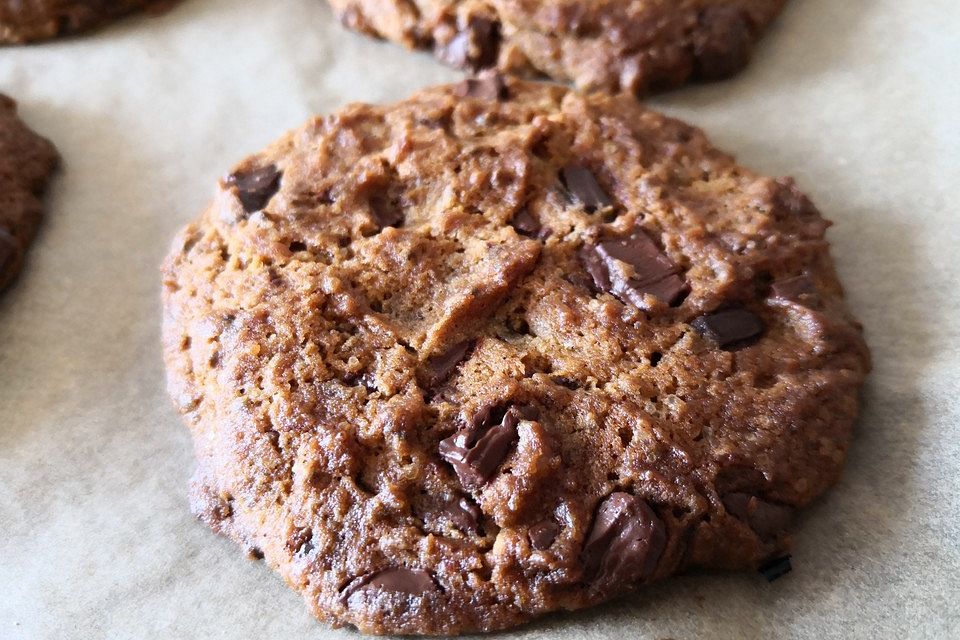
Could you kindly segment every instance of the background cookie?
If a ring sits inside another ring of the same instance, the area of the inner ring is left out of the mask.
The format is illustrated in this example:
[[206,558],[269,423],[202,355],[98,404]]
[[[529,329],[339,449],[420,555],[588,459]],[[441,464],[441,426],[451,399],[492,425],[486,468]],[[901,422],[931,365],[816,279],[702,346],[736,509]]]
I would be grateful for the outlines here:
[[58,155],[52,144],[29,129],[17,116],[16,102],[0,93],[0,289],[4,288],[19,272],[26,249],[33,237],[42,216],[41,197],[50,175],[58,163]]
[[146,8],[153,11],[163,11],[177,0],[0,0],[0,43],[17,44],[47,39],[79,32],[103,25],[135,10]]
[[201,519],[277,569],[322,619],[374,632],[447,633],[508,627],[549,611],[587,606],[690,567],[784,570],[791,517],[837,480],[869,360],[858,326],[846,313],[824,236],[828,224],[789,179],[760,178],[712,147],[699,130],[642,108],[632,98],[584,97],[563,88],[489,77],[425,91],[395,106],[354,105],[313,121],[240,164],[221,183],[215,202],[177,237],[164,268],[164,343],[171,393],[193,433],[198,461],[191,504]]
[[506,72],[528,76],[545,76],[562,81],[571,81],[580,89],[613,91],[624,90],[640,94],[677,86],[691,79],[712,80],[730,76],[748,63],[756,39],[781,10],[785,0],[642,0],[634,3],[617,0],[566,0],[544,3],[533,0],[451,1],[427,0],[414,3],[403,0],[328,0],[347,27],[416,48],[432,49],[439,58],[456,67],[476,70],[494,67]]

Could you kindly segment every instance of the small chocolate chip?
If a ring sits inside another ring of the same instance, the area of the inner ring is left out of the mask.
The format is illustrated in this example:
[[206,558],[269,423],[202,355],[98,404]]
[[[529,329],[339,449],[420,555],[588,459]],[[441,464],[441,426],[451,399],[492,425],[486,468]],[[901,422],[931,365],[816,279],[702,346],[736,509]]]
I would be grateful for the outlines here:
[[470,78],[463,81],[456,87],[456,94],[461,97],[471,97],[489,101],[502,101],[509,98],[509,91],[505,81],[502,75],[498,73],[488,73],[476,78]]
[[382,229],[388,227],[400,227],[405,218],[402,207],[385,193],[380,193],[370,198],[369,201],[372,213],[377,225]]
[[589,214],[613,206],[613,202],[597,181],[593,173],[583,165],[571,164],[564,167],[561,172],[561,177],[563,184],[574,201],[582,205]]
[[624,302],[642,308],[647,308],[643,297],[648,294],[672,305],[678,304],[689,291],[688,284],[677,274],[679,269],[667,255],[658,248],[642,229],[637,228],[628,237],[602,241],[597,244],[589,244],[582,248],[579,255],[582,263],[590,275],[597,290],[614,294]]
[[795,513],[794,509],[788,506],[775,504],[761,499],[751,494],[736,492],[722,496],[722,501],[728,512],[748,525],[762,540],[767,541],[774,539],[780,534],[789,529]]
[[602,501],[597,511],[593,526],[580,554],[586,582],[603,585],[626,584],[651,576],[666,544],[666,532],[662,521],[644,500],[623,492],[615,492]]
[[559,526],[551,520],[546,520],[531,527],[528,532],[528,536],[532,547],[537,550],[544,550],[549,548],[554,542],[559,531]]
[[438,50],[439,57],[446,63],[458,68],[476,71],[492,66],[496,62],[499,48],[500,36],[500,27],[498,23],[481,16],[473,16],[468,19],[466,26],[444,46]]
[[454,371],[467,354],[473,345],[473,340],[467,340],[452,346],[446,351],[428,358],[424,367],[424,375],[427,386],[432,389],[438,387],[448,380]]
[[522,235],[533,237],[537,237],[542,230],[542,226],[537,218],[532,215],[526,208],[522,208],[512,219],[511,224],[516,231]]
[[760,318],[755,314],[745,309],[739,308],[732,308],[697,317],[692,323],[693,328],[704,337],[718,344],[721,348],[736,347],[762,334],[764,326]]
[[791,558],[790,554],[781,557],[773,559],[760,566],[759,571],[770,583],[792,571]]
[[429,572],[421,570],[414,570],[400,567],[370,573],[355,579],[340,593],[340,602],[346,604],[350,597],[359,591],[373,590],[394,593],[401,593],[416,596],[421,596],[438,591],[437,586],[432,576]]
[[271,164],[263,167],[239,170],[226,177],[225,184],[229,187],[235,187],[242,206],[247,213],[251,213],[262,210],[279,188],[282,174],[275,165]]
[[499,422],[491,407],[487,406],[468,422],[466,426],[439,443],[439,452],[441,457],[452,465],[462,485],[469,489],[475,489],[487,482],[505,458],[518,435],[517,426],[530,413],[517,407],[508,408]]
[[480,519],[482,515],[480,508],[471,500],[465,496],[452,501],[444,507],[444,512],[447,517],[457,528],[466,533],[475,533],[478,531]]
[[776,281],[771,286],[770,294],[772,298],[800,304],[815,304],[817,297],[817,289],[812,279],[808,276],[804,275],[794,277]]

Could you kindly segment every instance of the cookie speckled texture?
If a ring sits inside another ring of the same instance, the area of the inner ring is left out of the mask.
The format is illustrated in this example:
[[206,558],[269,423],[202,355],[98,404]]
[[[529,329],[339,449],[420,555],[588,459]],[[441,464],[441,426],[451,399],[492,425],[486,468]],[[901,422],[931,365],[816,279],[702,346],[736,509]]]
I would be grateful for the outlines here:
[[505,72],[527,76],[544,76],[573,83],[582,90],[627,91],[639,94],[676,87],[690,80],[714,80],[728,77],[748,64],[756,40],[779,13],[786,0],[562,0],[555,2],[528,0],[328,0],[344,24],[350,28],[414,48],[432,49],[440,59],[456,67],[478,70],[493,67]]
[[177,0],[0,0],[0,44],[21,44],[29,42],[46,40],[76,33],[99,27],[136,10],[145,9],[155,13],[168,9]]
[[31,130],[18,118],[16,102],[0,93],[0,290],[6,287],[20,270],[27,249],[42,218],[42,207],[41,198],[51,174],[58,164],[59,155],[51,143]]
[[824,236],[828,224],[791,180],[759,177],[712,147],[699,130],[645,109],[629,97],[582,96],[561,87],[488,77],[428,90],[391,106],[351,105],[329,117],[317,118],[234,168],[201,218],[181,231],[164,266],[164,343],[171,393],[193,433],[198,461],[191,502],[199,518],[278,570],[321,619],[375,633],[453,633],[509,627],[553,610],[583,608],[692,567],[755,569],[784,556],[793,516],[837,480],[845,455],[869,358],[859,327],[846,311]]

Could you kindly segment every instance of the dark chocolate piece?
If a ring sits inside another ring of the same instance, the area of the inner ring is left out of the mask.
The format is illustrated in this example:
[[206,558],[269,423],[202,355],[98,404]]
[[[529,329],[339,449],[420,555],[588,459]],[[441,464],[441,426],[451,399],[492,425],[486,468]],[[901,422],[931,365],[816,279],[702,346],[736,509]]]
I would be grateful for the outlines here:
[[444,46],[438,51],[440,59],[454,67],[476,71],[492,66],[496,62],[499,48],[500,36],[500,25],[482,16],[473,16],[468,19],[466,26]]
[[587,212],[592,213],[613,206],[613,202],[597,181],[593,173],[583,165],[572,164],[562,168],[561,175],[563,183],[571,197],[582,205]]
[[771,285],[770,296],[775,299],[802,304],[808,303],[815,304],[817,299],[817,289],[812,279],[808,276],[803,275],[776,281]]
[[509,95],[509,90],[502,75],[497,73],[488,73],[475,78],[466,79],[457,86],[456,93],[461,97],[472,97],[490,101],[502,101],[508,99]]
[[753,47],[753,39],[749,17],[743,10],[730,6],[711,6],[704,9],[699,15],[699,29],[693,36],[693,52],[695,60],[694,74],[697,78],[705,80],[715,80],[729,77],[747,65],[751,56]]
[[794,516],[794,509],[788,506],[771,503],[750,494],[737,492],[722,496],[722,501],[727,511],[752,528],[762,540],[766,541],[774,539],[789,528]]
[[472,346],[473,341],[467,340],[452,346],[447,351],[427,358],[424,369],[427,386],[431,388],[438,387],[448,380],[453,372],[464,358]]
[[390,199],[387,194],[382,193],[370,198],[370,203],[371,211],[378,226],[382,229],[388,227],[400,227],[405,217],[402,208],[395,202]]
[[592,529],[580,555],[586,582],[602,585],[625,584],[649,577],[653,572],[665,546],[666,536],[664,525],[660,519],[644,500],[624,492],[615,492],[602,501],[597,511]]
[[264,167],[240,170],[226,177],[225,184],[229,187],[235,187],[242,206],[248,214],[263,209],[279,188],[282,174],[275,165],[271,164]]
[[482,513],[479,507],[472,501],[469,498],[463,497],[450,502],[444,509],[445,515],[458,529],[467,533],[476,533],[479,527],[479,524]]
[[341,591],[340,598],[341,603],[345,604],[351,596],[359,591],[374,590],[393,593],[402,593],[414,596],[421,596],[439,591],[430,573],[422,570],[413,570],[402,567],[397,567],[367,574],[353,580]]
[[759,572],[764,575],[768,582],[772,582],[792,571],[791,556],[787,555],[770,560],[764,564],[759,568]]
[[717,343],[722,348],[735,347],[763,333],[764,326],[760,318],[755,314],[745,309],[739,308],[733,308],[698,317],[692,323],[693,328],[700,334],[706,338]]
[[17,251],[17,245],[15,240],[11,234],[5,229],[0,226],[0,275],[7,269],[8,263],[12,263]]
[[440,442],[439,449],[440,455],[452,465],[462,485],[469,489],[477,488],[489,480],[504,459],[518,435],[517,424],[531,413],[516,407],[509,407],[498,424],[491,407],[487,406],[480,410],[477,415],[453,435]]
[[597,290],[614,294],[624,302],[645,309],[644,295],[649,294],[671,305],[678,304],[690,289],[685,281],[677,275],[679,268],[647,235],[642,229],[638,228],[630,235],[624,238],[607,240],[584,246],[579,254],[584,267],[590,275]]
[[522,235],[532,237],[536,237],[542,232],[542,225],[525,207],[516,214],[510,223],[516,231]]
[[554,542],[559,531],[559,526],[551,520],[547,520],[533,526],[529,529],[528,536],[532,547],[537,550],[544,550],[549,548]]

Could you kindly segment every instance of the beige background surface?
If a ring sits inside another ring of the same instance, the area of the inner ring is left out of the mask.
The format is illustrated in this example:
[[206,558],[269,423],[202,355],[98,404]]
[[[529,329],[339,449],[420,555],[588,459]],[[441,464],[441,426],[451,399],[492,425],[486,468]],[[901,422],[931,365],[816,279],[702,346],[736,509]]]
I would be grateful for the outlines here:
[[[192,519],[184,496],[192,465],[190,440],[165,395],[159,344],[159,263],[176,228],[198,213],[227,167],[316,112],[326,112],[352,100],[397,100],[416,88],[458,76],[429,59],[344,32],[320,0],[188,0],[165,17],[131,19],[91,37],[29,48],[0,50],[0,89],[20,99],[24,118],[58,144],[66,163],[51,192],[48,218],[18,285],[0,299],[0,638],[355,638],[357,634],[316,624],[279,578]],[[792,575],[770,585],[754,574],[685,576],[590,612],[553,617],[508,635],[514,638],[852,638],[960,638],[960,260],[960,4],[955,0],[794,0],[759,50],[755,66],[734,81],[675,92],[652,103],[707,128],[717,143],[763,173],[794,175],[836,225],[830,235],[852,307],[863,321],[876,361],[844,481],[803,518]]]

